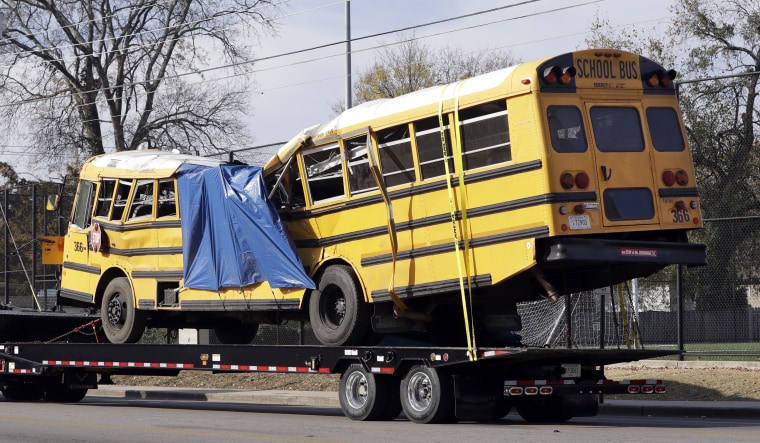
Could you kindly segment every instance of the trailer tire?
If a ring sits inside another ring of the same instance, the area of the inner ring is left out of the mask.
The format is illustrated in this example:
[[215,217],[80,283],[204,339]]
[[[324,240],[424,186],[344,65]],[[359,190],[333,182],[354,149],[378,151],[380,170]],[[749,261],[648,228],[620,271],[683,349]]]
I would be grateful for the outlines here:
[[529,402],[517,405],[517,412],[525,421],[533,423],[549,423],[564,422],[570,420],[573,416],[563,412],[561,397],[552,396],[554,397],[537,398]]
[[454,417],[454,390],[452,377],[440,374],[436,369],[418,365],[411,368],[401,382],[400,387],[401,404],[406,416],[411,420],[417,423],[439,423],[451,421]]
[[5,388],[0,391],[7,400],[15,402],[21,402],[36,401],[42,399],[43,393],[38,384],[34,383],[20,383],[6,386]]
[[126,277],[119,277],[110,281],[104,292],[101,303],[101,321],[106,338],[112,343],[135,343],[142,337],[146,324],[146,315],[143,311],[136,309],[130,283]]
[[342,411],[345,415],[353,420],[362,421],[382,420],[387,410],[388,402],[391,396],[387,380],[391,377],[377,376],[367,370],[360,364],[353,364],[342,374],[339,385],[339,399]]
[[43,400],[47,402],[60,403],[74,403],[78,402],[84,398],[88,392],[88,388],[68,388],[61,384],[56,384],[54,385],[46,386],[43,391],[42,396]]
[[341,265],[333,265],[326,268],[318,278],[317,287],[311,294],[309,304],[309,316],[313,332],[321,344],[333,346],[345,346],[360,345],[363,340],[368,337],[371,330],[371,306],[365,302],[358,282],[349,266]]

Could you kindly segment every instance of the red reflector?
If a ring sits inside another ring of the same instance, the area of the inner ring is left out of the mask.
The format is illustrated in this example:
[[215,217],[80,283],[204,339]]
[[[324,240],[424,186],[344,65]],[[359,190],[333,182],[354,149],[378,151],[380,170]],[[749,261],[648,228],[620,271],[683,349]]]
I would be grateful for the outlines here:
[[519,387],[511,387],[508,389],[509,395],[515,396],[522,395],[523,393],[523,388]]
[[679,185],[683,186],[687,185],[689,181],[688,175],[684,170],[680,170],[675,173],[675,180]]
[[663,183],[667,186],[672,186],[674,185],[676,181],[676,177],[673,171],[667,170],[663,172],[662,177]]
[[572,188],[575,184],[575,179],[571,173],[567,172],[566,172],[562,174],[560,178],[560,182],[563,188],[568,190]]
[[629,385],[628,388],[628,392],[632,394],[637,394],[641,391],[640,390],[639,386],[635,385]]
[[547,386],[539,388],[539,391],[541,395],[549,395],[553,393],[553,387]]
[[524,85],[529,85],[531,82],[531,80],[527,78],[526,79],[522,79],[521,82]]
[[575,183],[578,188],[583,189],[587,188],[589,184],[589,176],[584,172],[579,172],[575,177]]
[[696,217],[692,219],[694,224],[697,225],[701,222],[700,221],[699,218]]
[[561,229],[563,232],[568,230],[568,226],[566,224],[562,224],[561,227]]
[[527,395],[537,395],[539,391],[538,392],[538,388],[534,387],[527,387],[524,389],[524,393]]

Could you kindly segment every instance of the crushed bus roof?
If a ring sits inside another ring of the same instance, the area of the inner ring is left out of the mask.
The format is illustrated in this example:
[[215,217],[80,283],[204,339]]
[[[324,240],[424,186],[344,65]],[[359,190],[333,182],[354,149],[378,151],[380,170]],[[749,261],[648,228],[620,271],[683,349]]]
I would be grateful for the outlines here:
[[189,155],[150,149],[152,150],[142,150],[124,151],[100,155],[87,160],[82,168],[81,174],[87,177],[89,169],[94,168],[100,176],[120,176],[126,171],[134,172],[130,175],[148,178],[160,178],[172,176],[182,164],[191,164],[212,167],[227,163],[226,161],[212,158]]

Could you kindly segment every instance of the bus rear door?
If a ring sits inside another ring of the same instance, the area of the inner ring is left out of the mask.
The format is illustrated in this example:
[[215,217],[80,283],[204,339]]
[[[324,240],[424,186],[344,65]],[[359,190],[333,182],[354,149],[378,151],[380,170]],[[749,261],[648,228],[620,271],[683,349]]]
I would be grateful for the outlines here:
[[655,181],[652,170],[651,147],[647,145],[643,132],[641,107],[638,103],[624,102],[587,102],[585,106],[590,121],[592,150],[595,158],[597,183],[601,198],[603,226],[638,226],[659,224],[659,216],[655,200]]

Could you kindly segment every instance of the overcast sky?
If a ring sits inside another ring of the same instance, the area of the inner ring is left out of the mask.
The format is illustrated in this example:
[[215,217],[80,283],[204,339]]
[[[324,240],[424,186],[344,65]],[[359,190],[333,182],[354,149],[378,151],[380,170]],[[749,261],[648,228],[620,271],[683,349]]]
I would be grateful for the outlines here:
[[[425,44],[433,48],[444,47],[460,48],[466,53],[497,49],[510,52],[518,59],[525,61],[583,48],[583,42],[598,12],[607,17],[612,26],[634,27],[652,32],[663,32],[669,21],[671,0],[540,0],[534,1],[502,0],[350,0],[352,39],[507,6],[515,6],[483,14],[417,29],[412,32]],[[289,140],[304,128],[333,118],[331,104],[345,101],[345,46],[341,44],[327,48],[259,62],[255,66],[256,93],[252,101],[249,122],[255,146]],[[255,56],[261,58],[337,42],[345,40],[345,2],[340,0],[290,0],[277,37],[262,37]],[[371,65],[378,53],[377,46],[396,42],[400,34],[381,36],[352,42],[352,72],[354,80]]]

